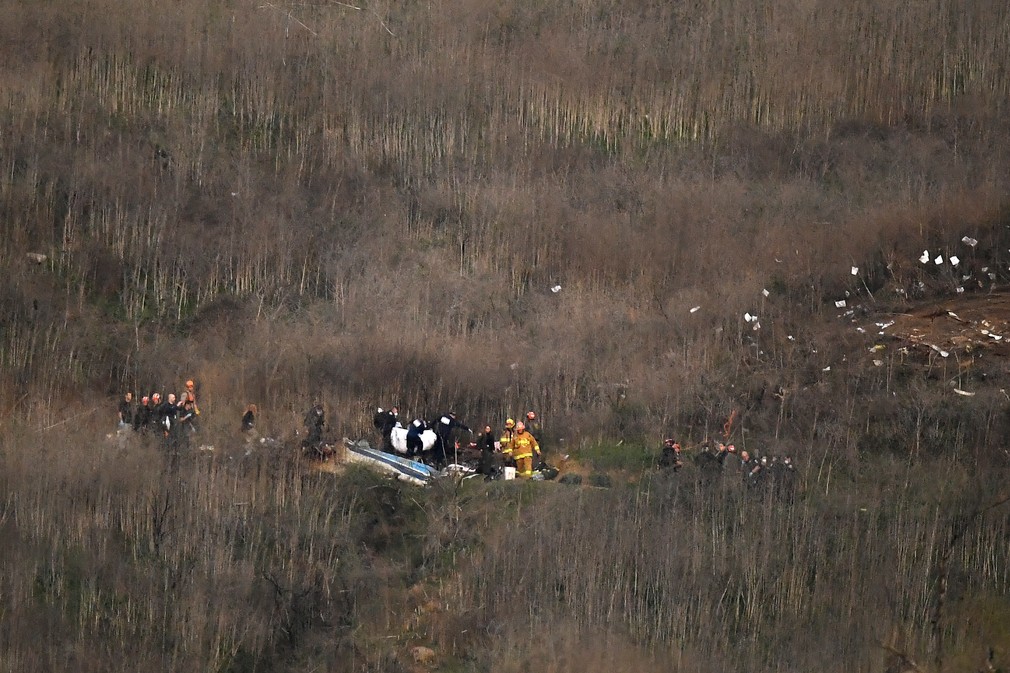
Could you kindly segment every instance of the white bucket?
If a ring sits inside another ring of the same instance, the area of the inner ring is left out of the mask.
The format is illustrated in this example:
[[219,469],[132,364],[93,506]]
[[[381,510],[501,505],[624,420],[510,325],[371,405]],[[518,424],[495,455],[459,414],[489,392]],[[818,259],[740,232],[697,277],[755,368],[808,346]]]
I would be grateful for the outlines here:
[[516,467],[503,467],[503,476],[504,480],[514,480],[516,473]]

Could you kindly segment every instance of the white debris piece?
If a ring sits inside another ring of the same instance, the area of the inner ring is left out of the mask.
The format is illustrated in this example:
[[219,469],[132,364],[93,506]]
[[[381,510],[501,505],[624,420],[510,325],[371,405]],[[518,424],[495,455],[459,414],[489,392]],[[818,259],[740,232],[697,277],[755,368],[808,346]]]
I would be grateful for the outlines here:
[[30,253],[26,253],[28,259],[38,264],[43,264],[47,259],[46,254],[29,252]]
[[761,326],[759,322],[755,322],[752,329],[754,330],[752,331],[757,331],[761,329]]
[[795,341],[795,337],[792,335],[787,335],[787,339],[790,341]]
[[922,255],[919,259],[920,262],[924,264],[929,262],[930,256],[928,252],[928,250],[924,250],[923,254]]
[[823,367],[822,371],[827,372],[831,370],[831,368],[832,367],[828,366],[824,368]]
[[964,287],[960,286],[959,285],[956,289],[956,291],[958,294],[962,294],[964,291]]
[[946,358],[949,356],[949,352],[943,350],[937,346],[930,344],[930,348],[939,354],[944,358]]
[[938,255],[934,260],[934,263],[939,266],[943,264],[943,259],[942,255]]
[[878,367],[882,366],[884,364],[882,360],[876,359],[874,359],[873,362],[874,365]]
[[515,371],[518,367],[520,365],[516,362],[512,363],[509,366],[512,371]]
[[991,333],[988,335],[995,340],[999,341],[1003,339],[1003,336]]
[[852,265],[851,270],[851,275],[856,276],[857,276],[859,271],[858,267]]
[[954,392],[960,395],[970,397],[975,395],[977,393],[967,391],[960,389],[956,388],[955,387]]
[[845,300],[837,300],[839,301],[835,301],[835,306],[838,308],[845,308],[847,304]]
[[770,294],[770,293],[767,289],[763,289],[762,291],[762,295],[767,298]]
[[876,323],[876,326],[882,329],[886,329],[894,324],[895,321],[892,320],[885,323],[881,323],[881,322]]
[[696,306],[690,309],[690,313],[695,313],[700,310],[701,306]]
[[964,236],[961,241],[971,247],[975,247],[978,242],[977,240],[968,236]]
[[857,332],[866,334],[866,330],[865,329],[861,327],[857,327],[856,330]]
[[562,285],[556,285],[551,288],[552,293],[558,293],[562,289]]
[[956,256],[952,256],[948,258],[953,267],[954,267],[958,266],[960,259]]
[[754,322],[755,324],[758,320],[758,316],[754,315],[752,315],[748,312],[744,314],[744,318],[746,322],[750,323]]

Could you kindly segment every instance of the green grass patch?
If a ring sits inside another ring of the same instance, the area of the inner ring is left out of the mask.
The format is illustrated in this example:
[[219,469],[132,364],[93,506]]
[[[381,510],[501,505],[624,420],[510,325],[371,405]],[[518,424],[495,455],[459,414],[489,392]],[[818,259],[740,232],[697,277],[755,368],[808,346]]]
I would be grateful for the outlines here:
[[639,443],[613,443],[601,442],[578,450],[574,456],[579,462],[590,466],[597,470],[616,471],[628,471],[639,472],[653,467],[658,457],[656,450]]

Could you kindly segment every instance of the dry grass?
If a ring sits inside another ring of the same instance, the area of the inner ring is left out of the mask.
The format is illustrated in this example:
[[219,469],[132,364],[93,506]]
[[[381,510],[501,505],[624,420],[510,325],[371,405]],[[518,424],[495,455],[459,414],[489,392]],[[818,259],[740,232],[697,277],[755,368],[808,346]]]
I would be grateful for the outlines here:
[[[149,391],[197,377],[208,434],[231,438],[245,404],[258,403],[262,433],[290,438],[310,397],[324,398],[336,435],[364,436],[371,407],[397,402],[407,417],[455,408],[474,427],[533,407],[549,428],[549,452],[621,436],[648,446],[672,431],[690,445],[716,433],[731,410],[739,410],[738,445],[793,452],[819,499],[790,509],[741,507],[701,508],[709,494],[645,484],[633,494],[586,492],[576,507],[560,496],[524,538],[495,528],[472,577],[445,581],[465,608],[429,634],[463,666],[494,670],[578,668],[620,653],[639,670],[672,662],[689,671],[745,660],[753,670],[808,670],[840,657],[839,670],[867,670],[873,587],[888,586],[889,615],[916,647],[925,646],[929,581],[943,509],[882,488],[864,516],[837,502],[843,484],[866,490],[865,460],[961,460],[957,469],[1004,470],[1005,416],[997,362],[972,367],[887,353],[880,368],[868,364],[865,342],[833,308],[846,291],[871,312],[901,310],[910,297],[949,294],[958,280],[914,263],[923,248],[951,253],[965,234],[980,239],[963,264],[997,274],[976,291],[1008,283],[1008,99],[1008,6],[992,0],[956,7],[946,0],[826,3],[616,3],[588,0],[546,7],[517,2],[256,5],[234,2],[27,2],[0,0],[0,318],[0,405],[10,574],[0,669],[51,670],[134,664],[150,669],[264,670],[309,646],[355,670],[396,670],[391,652],[362,645],[362,631],[382,632],[400,598],[361,570],[376,559],[339,541],[366,536],[355,484],[335,494],[274,464],[234,467],[216,459],[170,468],[152,446],[124,453],[98,444],[123,388]],[[990,523],[964,546],[965,587],[998,593],[1007,585],[997,537],[1006,523]],[[381,568],[394,585],[421,565],[442,567],[436,549],[468,523],[460,516],[418,533],[427,543]],[[528,660],[509,640],[529,624],[558,627],[555,656]],[[499,584],[532,578],[518,553],[530,541],[541,568],[530,596],[506,602]],[[486,635],[459,637],[454,620],[486,617]],[[980,396],[950,403],[948,383],[976,384]],[[800,624],[818,635],[819,647],[788,638]],[[61,646],[43,652],[22,645],[41,633]],[[974,647],[969,634],[951,627],[951,641]],[[24,458],[38,451],[51,462],[46,471]],[[721,557],[709,536],[738,545]],[[760,315],[760,332],[741,321],[744,311]],[[468,647],[498,659],[466,660]],[[826,531],[846,531],[837,550]],[[567,594],[548,602],[560,580]]]

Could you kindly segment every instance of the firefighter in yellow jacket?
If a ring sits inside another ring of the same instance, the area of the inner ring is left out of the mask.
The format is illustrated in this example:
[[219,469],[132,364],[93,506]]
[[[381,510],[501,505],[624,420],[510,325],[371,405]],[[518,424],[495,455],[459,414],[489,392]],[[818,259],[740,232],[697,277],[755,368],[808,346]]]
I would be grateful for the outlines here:
[[499,441],[501,451],[507,458],[511,458],[512,454],[512,442],[515,432],[515,422],[512,418],[508,418],[505,423],[505,426]]
[[541,453],[539,445],[535,437],[530,433],[526,431],[524,423],[520,422],[516,424],[515,431],[511,441],[512,455],[516,462],[516,471],[518,476],[527,478],[532,477],[533,459],[534,453],[539,458]]

